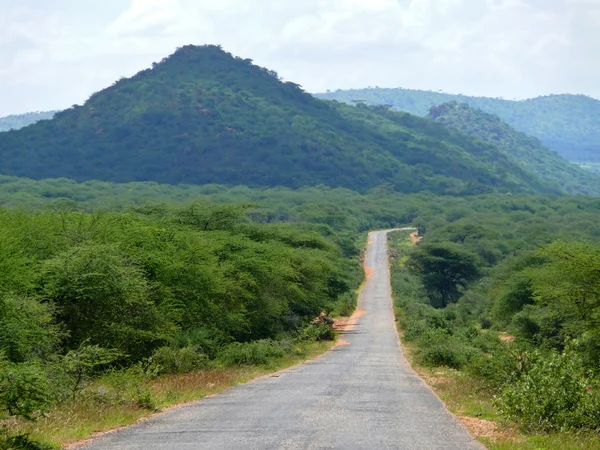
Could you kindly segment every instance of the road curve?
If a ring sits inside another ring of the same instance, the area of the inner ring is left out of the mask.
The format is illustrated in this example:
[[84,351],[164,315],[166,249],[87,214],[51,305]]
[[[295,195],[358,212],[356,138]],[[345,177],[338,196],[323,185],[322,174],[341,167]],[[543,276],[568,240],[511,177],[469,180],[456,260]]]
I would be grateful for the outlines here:
[[223,393],[179,408],[134,426],[100,437],[83,448],[88,449],[209,449],[213,450],[282,449],[288,450],[331,449],[448,449],[465,450],[481,448],[409,366],[401,352],[392,311],[387,256],[386,231],[371,233],[366,263],[371,273],[360,295],[359,309],[366,311],[353,331],[347,332],[343,339],[349,344],[339,346],[316,360],[280,372],[278,377],[267,377],[231,389]]

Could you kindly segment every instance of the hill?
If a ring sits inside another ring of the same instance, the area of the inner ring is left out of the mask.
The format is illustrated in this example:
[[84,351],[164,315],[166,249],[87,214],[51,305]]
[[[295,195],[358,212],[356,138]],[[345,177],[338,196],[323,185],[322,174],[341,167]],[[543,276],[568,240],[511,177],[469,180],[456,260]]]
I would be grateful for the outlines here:
[[65,177],[80,181],[93,179],[118,182],[149,181],[168,183],[249,185],[253,187],[276,186],[298,187],[323,183],[333,187],[346,187],[363,191],[386,183],[403,192],[430,190],[438,193],[469,194],[488,192],[558,192],[526,171],[495,148],[425,119],[380,108],[355,107],[318,100],[293,83],[281,81],[275,72],[253,65],[252,61],[234,57],[217,46],[185,46],[159,63],[94,95],[84,104],[56,114],[53,120],[40,122],[24,129],[0,134],[0,170],[3,174],[37,179]]
[[57,111],[50,111],[46,112],[33,112],[17,115],[11,115],[4,117],[0,117],[0,132],[7,131],[12,129],[16,130],[37,122],[43,120],[51,119]]
[[319,98],[349,103],[356,100],[363,100],[372,105],[389,104],[396,110],[424,116],[428,113],[430,107],[453,101],[466,104],[470,106],[498,116],[516,129],[539,139],[545,145],[556,151],[569,161],[600,161],[600,101],[583,95],[553,95],[518,101],[507,100],[496,98],[474,97],[436,92],[405,89],[368,88],[370,89],[343,90],[315,95]]
[[449,102],[436,107],[431,107],[428,118],[486,142],[495,146],[510,156],[530,171],[536,174],[546,181],[561,187],[571,194],[582,194],[596,196],[600,196],[600,177],[568,162],[558,154],[546,147],[537,139],[516,130],[497,116],[470,107],[466,104],[458,104],[454,102]]

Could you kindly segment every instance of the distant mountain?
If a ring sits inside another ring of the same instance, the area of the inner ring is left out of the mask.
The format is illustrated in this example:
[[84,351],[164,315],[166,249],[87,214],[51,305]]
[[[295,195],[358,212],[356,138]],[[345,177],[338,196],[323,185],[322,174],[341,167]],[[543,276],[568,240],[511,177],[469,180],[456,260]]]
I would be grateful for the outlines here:
[[471,107],[466,104],[458,104],[454,101],[437,106],[431,107],[428,118],[486,142],[495,146],[514,159],[525,168],[541,177],[545,181],[553,183],[571,194],[580,194],[596,196],[600,196],[600,176],[593,174],[566,160],[557,153],[544,146],[539,140],[516,130],[496,116]]
[[0,173],[37,179],[65,177],[79,181],[100,180],[120,182],[141,181],[198,184],[215,183],[233,185],[296,187],[321,184],[363,191],[384,184],[403,192],[429,190],[437,193],[468,194],[487,192],[560,192],[530,173],[494,147],[422,118],[377,107],[355,107],[318,100],[293,83],[281,81],[275,72],[253,65],[251,60],[237,58],[215,46],[185,46],[158,64],[93,95],[86,103],[56,114],[53,120],[41,122],[21,130],[0,133]]
[[4,117],[0,117],[0,132],[8,131],[12,129],[17,130],[19,129],[37,122],[41,120],[45,120],[50,119],[54,116],[57,111],[48,111],[46,112],[33,112],[17,115],[11,115]]
[[556,151],[569,161],[600,161],[600,101],[583,95],[553,95],[520,101],[513,101],[495,98],[473,97],[426,91],[403,89],[368,88],[370,89],[342,90],[315,95],[320,99],[335,100],[347,103],[359,100],[372,105],[390,105],[394,110],[425,116],[431,107],[452,101],[456,101],[498,116],[519,131],[538,138],[546,146]]

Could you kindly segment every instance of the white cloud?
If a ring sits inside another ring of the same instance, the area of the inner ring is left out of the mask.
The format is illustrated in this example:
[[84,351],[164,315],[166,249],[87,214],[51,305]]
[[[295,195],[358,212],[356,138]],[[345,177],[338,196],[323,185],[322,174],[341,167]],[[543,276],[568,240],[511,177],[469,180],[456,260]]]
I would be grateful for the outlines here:
[[180,45],[214,43],[237,55],[250,58],[313,91],[366,86],[397,86],[512,98],[562,92],[586,93],[600,98],[600,59],[600,2],[596,0],[306,0],[299,2],[284,0],[108,0],[101,2],[21,0],[16,7],[12,0],[0,0],[0,114],[64,107],[83,102],[91,93],[109,85],[121,76],[129,76],[170,54]]

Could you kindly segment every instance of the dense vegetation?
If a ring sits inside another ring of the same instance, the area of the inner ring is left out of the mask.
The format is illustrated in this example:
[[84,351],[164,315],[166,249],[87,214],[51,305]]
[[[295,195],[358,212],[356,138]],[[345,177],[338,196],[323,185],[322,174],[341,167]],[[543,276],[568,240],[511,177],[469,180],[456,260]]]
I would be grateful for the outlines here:
[[54,116],[57,111],[50,111],[46,112],[32,112],[23,114],[15,115],[11,115],[4,117],[0,117],[0,132],[12,130],[17,130],[37,122],[41,120],[46,120],[50,119]]
[[543,146],[539,140],[517,131],[498,117],[470,107],[466,104],[459,104],[451,102],[430,109],[428,118],[448,126],[493,145],[503,151],[530,171],[536,174],[542,179],[549,183],[554,183],[558,188],[562,188],[570,194],[578,194],[600,196],[600,177],[569,162],[553,151]]
[[552,95],[520,101],[513,101],[496,98],[474,97],[436,92],[404,89],[367,88],[369,89],[341,90],[316,95],[319,98],[344,102],[363,101],[372,105],[389,105],[399,111],[403,111],[422,116],[426,115],[431,107],[453,101],[467,104],[472,107],[496,115],[516,129],[539,139],[546,146],[556,151],[569,161],[600,161],[600,101],[583,95]]
[[[533,197],[495,194],[467,198],[439,197],[429,193],[402,195],[379,189],[367,194],[325,187],[255,189],[218,186],[166,186],[150,183],[120,185],[98,182],[78,184],[68,180],[31,181],[4,177],[0,197],[4,204],[22,208],[1,210],[0,346],[3,355],[0,367],[0,404],[5,413],[36,419],[39,412],[83,394],[92,402],[108,402],[106,395],[90,389],[89,381],[103,373],[115,380],[127,379],[234,364],[261,364],[295,351],[294,340],[327,338],[329,331],[309,323],[320,310],[350,313],[355,301],[353,290],[358,282],[358,240],[367,230],[412,224],[425,232],[425,241],[415,250],[397,255],[393,278],[395,292],[401,292],[406,339],[423,344],[421,357],[427,364],[456,366],[488,381],[507,416],[532,428],[591,427],[596,422],[590,410],[597,398],[582,392],[580,386],[595,386],[597,374],[596,284],[599,200],[583,197]],[[577,402],[577,415],[557,419],[546,411],[523,412],[520,405],[539,405],[542,397],[551,401],[552,379],[565,371],[575,371],[577,382],[565,401]],[[151,394],[141,389],[134,397],[137,406],[152,405]],[[523,403],[514,402],[533,381],[539,388]],[[499,340],[499,331],[507,331],[517,339],[509,344]],[[538,420],[541,413],[550,418],[543,423]],[[115,392],[111,401],[124,401]],[[572,290],[581,283],[585,291]],[[578,291],[586,295],[570,299]]]
[[276,73],[253,65],[251,61],[236,58],[215,46],[185,46],[153,67],[95,94],[83,105],[58,113],[53,120],[40,122],[25,129],[0,134],[0,165],[2,174],[31,177],[35,179],[65,177],[77,180],[140,181],[199,184],[214,183],[259,187],[280,185],[294,188],[321,183],[364,191],[385,183],[402,192],[431,191],[448,194],[475,194],[489,192],[555,192],[554,188],[535,177],[493,147],[421,118],[380,108],[356,108],[315,99],[293,83],[280,81]]
[[490,396],[496,396],[496,406],[505,417],[522,425],[523,429],[536,431],[597,430],[600,426],[600,329],[598,325],[600,289],[598,273],[600,266],[600,227],[597,222],[600,205],[597,201],[582,198],[559,201],[547,198],[495,199],[481,198],[468,205],[447,203],[440,208],[444,213],[423,218],[421,226],[428,229],[423,241],[414,248],[398,245],[406,238],[400,235],[392,239],[392,283],[400,313],[405,341],[416,344],[418,361],[429,366],[447,366],[463,371],[483,383]]
[[[361,278],[355,242],[334,234],[329,226],[305,223],[260,224],[247,218],[245,205],[193,203],[185,206],[170,207],[160,206],[135,208],[126,213],[85,213],[61,211],[29,212],[0,209],[0,416],[16,416],[33,421],[53,405],[69,401],[81,394],[91,378],[104,372],[135,371],[144,377],[238,364],[261,364],[295,351],[294,340],[333,338],[330,328],[309,323],[322,311],[349,314],[355,306],[355,290]],[[140,407],[153,404],[147,392],[140,392],[136,401]],[[87,392],[97,402],[110,401],[99,392]]]

